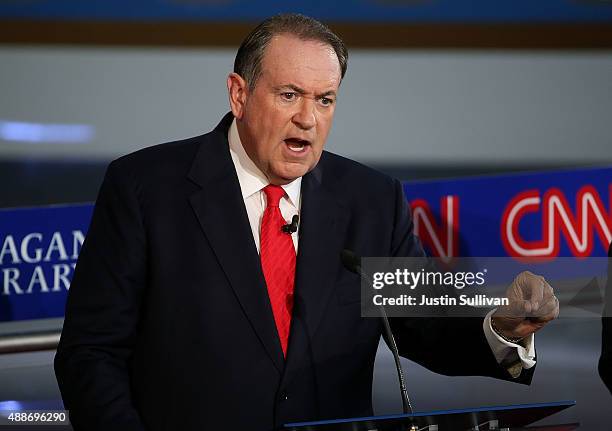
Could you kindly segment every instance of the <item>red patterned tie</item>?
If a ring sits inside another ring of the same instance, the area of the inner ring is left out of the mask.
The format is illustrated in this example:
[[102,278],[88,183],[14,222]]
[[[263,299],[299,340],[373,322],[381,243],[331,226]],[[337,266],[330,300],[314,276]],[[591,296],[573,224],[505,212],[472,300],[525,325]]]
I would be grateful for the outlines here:
[[284,190],[279,186],[270,184],[263,189],[267,198],[267,205],[262,218],[260,241],[260,254],[262,267],[267,286],[276,325],[284,355],[286,356],[293,304],[294,280],[295,276],[296,254],[291,235],[283,232],[282,227],[286,222],[282,216],[279,206],[280,199],[284,196]]

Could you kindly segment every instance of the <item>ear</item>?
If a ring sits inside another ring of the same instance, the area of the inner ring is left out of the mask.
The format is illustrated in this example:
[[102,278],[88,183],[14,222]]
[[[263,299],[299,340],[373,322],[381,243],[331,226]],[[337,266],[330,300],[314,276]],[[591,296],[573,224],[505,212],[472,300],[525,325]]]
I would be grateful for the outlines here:
[[231,110],[235,118],[241,119],[244,114],[245,105],[248,94],[248,87],[246,81],[241,76],[233,72],[228,75],[227,82],[228,93]]

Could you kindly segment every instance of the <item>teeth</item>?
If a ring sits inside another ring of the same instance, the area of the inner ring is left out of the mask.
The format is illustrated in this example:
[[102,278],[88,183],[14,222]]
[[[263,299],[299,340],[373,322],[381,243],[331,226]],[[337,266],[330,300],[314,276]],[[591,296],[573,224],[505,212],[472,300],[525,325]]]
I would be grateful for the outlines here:
[[303,144],[296,146],[294,145],[296,144],[289,145],[289,147],[290,151],[298,152],[302,151],[304,149],[304,145]]
[[305,146],[303,143],[289,142],[287,142],[287,145],[290,150],[296,152],[302,152]]

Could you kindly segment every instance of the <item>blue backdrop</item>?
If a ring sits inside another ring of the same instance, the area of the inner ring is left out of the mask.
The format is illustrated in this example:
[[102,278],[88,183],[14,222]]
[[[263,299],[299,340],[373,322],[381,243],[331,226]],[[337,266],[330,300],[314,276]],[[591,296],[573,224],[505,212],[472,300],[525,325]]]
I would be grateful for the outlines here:
[[411,1],[377,0],[315,1],[298,0],[290,2],[275,0],[254,1],[250,0],[233,0],[201,2],[188,0],[133,0],[129,1],[115,0],[34,0],[30,1],[0,1],[0,17],[10,18],[65,19],[167,20],[234,21],[257,21],[279,12],[300,12],[327,21],[370,22],[374,21],[417,22],[603,22],[612,20],[612,3],[602,1],[548,0],[415,0]]
[[[444,180],[407,182],[404,186],[406,195],[412,207],[416,231],[432,254],[443,256],[512,256],[519,261],[523,255],[551,260],[560,255],[581,260],[588,256],[606,256],[607,246],[612,239],[612,168],[589,169],[491,176]],[[63,317],[68,287],[80,248],[92,214],[92,204],[73,205],[0,210],[0,321]]]

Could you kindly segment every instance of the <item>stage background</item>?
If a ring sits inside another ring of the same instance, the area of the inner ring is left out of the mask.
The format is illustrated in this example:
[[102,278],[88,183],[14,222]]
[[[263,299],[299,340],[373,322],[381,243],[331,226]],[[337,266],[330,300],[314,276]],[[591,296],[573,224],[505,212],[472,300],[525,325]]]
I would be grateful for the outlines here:
[[[348,73],[342,85],[336,119],[327,148],[406,180],[609,165],[612,161],[610,117],[612,110],[612,4],[602,1],[507,2],[494,9],[486,2],[429,1],[367,1],[357,8],[301,4],[305,11],[330,21],[352,48]],[[245,2],[139,1],[127,6],[119,2],[39,1],[27,2],[5,1],[0,8],[0,208],[94,201],[107,161],[138,148],[209,131],[227,110],[225,78],[232,65],[236,46],[257,18],[280,8],[278,2],[266,2],[261,9],[244,8]],[[568,399],[577,399],[579,404],[559,419],[580,419],[588,430],[604,429],[612,397],[597,377],[596,364],[600,348],[600,323],[595,319],[558,321],[537,337],[539,367],[531,388],[480,378],[449,378],[433,374],[414,364],[404,363],[413,403],[418,410]],[[0,355],[0,400],[59,399],[52,367],[53,350]],[[377,414],[401,411],[391,357],[383,344],[376,362],[374,401]],[[41,333],[59,328],[62,320],[53,319],[0,326],[4,332]]]

